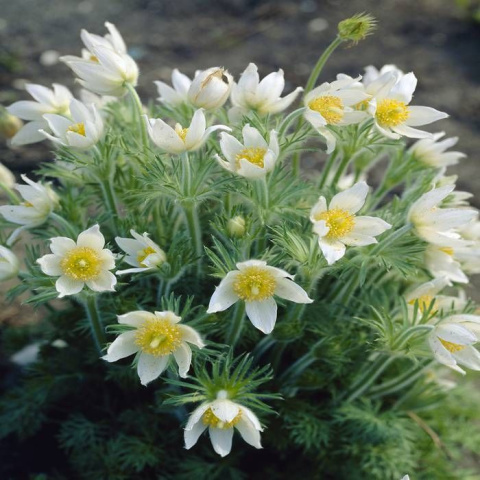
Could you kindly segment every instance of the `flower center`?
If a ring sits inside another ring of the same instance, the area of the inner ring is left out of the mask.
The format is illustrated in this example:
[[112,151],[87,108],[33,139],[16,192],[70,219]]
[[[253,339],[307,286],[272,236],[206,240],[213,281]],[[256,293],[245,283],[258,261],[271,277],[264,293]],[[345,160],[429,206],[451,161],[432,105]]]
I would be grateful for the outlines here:
[[76,133],[83,136],[86,136],[85,127],[84,123],[82,122],[79,123],[73,124],[68,127],[67,129],[67,133],[68,131]]
[[257,147],[249,147],[241,150],[235,157],[236,162],[238,167],[241,159],[246,159],[250,163],[254,164],[262,168],[264,167],[264,157],[267,151],[265,148]]
[[328,210],[316,216],[316,220],[324,220],[329,230],[325,237],[328,239],[337,239],[345,236],[353,230],[355,223],[354,216],[345,210],[337,208]]
[[137,260],[141,267],[148,267],[142,262],[150,255],[156,253],[156,251],[151,247],[149,246],[144,249],[139,251],[137,255]]
[[62,259],[60,263],[60,266],[64,274],[72,279],[77,280],[86,281],[96,279],[100,273],[102,262],[96,250],[88,247],[76,247],[69,251]]
[[366,111],[368,108],[370,101],[370,99],[366,99],[354,105],[353,108],[356,110],[362,111]]
[[376,116],[377,121],[381,126],[388,127],[394,127],[399,125],[405,122],[409,117],[410,113],[407,105],[403,102],[391,99],[384,99],[377,105]]
[[342,100],[339,97],[330,95],[325,95],[314,99],[310,101],[308,105],[310,109],[315,111],[321,114],[328,124],[335,124],[341,121],[344,115],[344,108]]
[[182,124],[177,123],[175,127],[175,131],[177,134],[182,140],[183,141],[185,141],[186,136],[188,132],[188,128],[184,128],[180,125]]
[[234,427],[240,420],[242,416],[242,412],[241,411],[236,415],[234,419],[229,422],[224,422],[219,419],[213,412],[211,408],[207,408],[209,409],[203,414],[202,420],[204,425],[215,428],[224,429],[228,429]]
[[[424,313],[430,306],[435,299],[435,297],[431,295],[426,294],[411,300],[409,302],[410,305],[414,305],[417,300],[418,302],[418,307],[421,313]],[[432,313],[436,313],[438,311],[433,309]]]
[[180,328],[166,319],[152,317],[144,322],[137,330],[135,336],[135,342],[141,349],[145,353],[156,356],[168,355],[177,349],[182,344],[182,337]]
[[255,266],[251,266],[244,269],[238,274],[233,284],[233,289],[240,299],[247,301],[259,301],[264,300],[273,296],[276,286],[276,281],[274,275],[263,268]]
[[455,353],[463,350],[467,347],[465,345],[461,345],[450,342],[447,341],[440,338],[439,339],[442,344],[450,353]]

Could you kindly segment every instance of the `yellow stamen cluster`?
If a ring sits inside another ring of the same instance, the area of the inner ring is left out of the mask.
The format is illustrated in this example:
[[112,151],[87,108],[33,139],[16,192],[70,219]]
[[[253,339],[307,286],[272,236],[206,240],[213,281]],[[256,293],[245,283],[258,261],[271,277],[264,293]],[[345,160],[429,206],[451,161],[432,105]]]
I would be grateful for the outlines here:
[[409,118],[410,112],[407,105],[403,102],[391,99],[384,99],[378,103],[376,113],[376,119],[380,126],[385,127],[394,127],[399,125],[405,122]]
[[[435,297],[431,295],[426,294],[411,300],[409,302],[410,305],[414,305],[417,300],[418,302],[418,307],[421,313],[427,311],[430,306],[435,299]],[[431,313],[435,313],[438,311],[433,309]]]
[[310,109],[315,111],[321,114],[328,124],[336,124],[341,121],[344,115],[344,106],[342,101],[339,97],[330,95],[325,95],[314,99],[310,101],[308,105]]
[[233,284],[233,289],[240,299],[247,301],[261,301],[273,296],[276,286],[276,280],[273,274],[264,268],[255,266],[250,266],[242,270],[237,276]]
[[461,345],[450,342],[447,341],[440,338],[439,339],[442,344],[450,353],[455,353],[463,350],[467,347],[465,345]]
[[88,281],[97,278],[101,271],[102,262],[96,250],[88,247],[76,247],[69,251],[62,259],[60,263],[60,266],[64,274],[74,280]]
[[152,317],[144,322],[137,330],[135,336],[135,342],[141,349],[145,353],[156,356],[161,356],[170,354],[176,350],[182,343],[182,336],[181,331],[178,325],[171,322],[167,319]]
[[149,246],[139,251],[137,255],[137,260],[141,267],[148,267],[142,262],[150,255],[156,253],[154,249]]
[[86,136],[85,126],[83,122],[81,122],[69,126],[67,129],[67,131],[73,132],[83,136]]
[[317,220],[324,220],[329,230],[326,236],[327,239],[336,240],[334,239],[342,238],[353,230],[355,223],[354,216],[347,211],[339,208],[335,208],[321,213],[314,218]]
[[212,427],[222,429],[226,429],[233,428],[240,420],[242,416],[241,410],[234,418],[234,419],[229,422],[224,422],[219,419],[213,412],[211,408],[207,408],[209,409],[203,414],[202,420],[203,424]]
[[236,163],[238,168],[240,165],[240,159],[246,159],[250,163],[258,166],[262,168],[264,167],[264,158],[267,151],[265,148],[257,147],[249,147],[241,150],[235,157]]
[[188,128],[183,128],[180,123],[179,125],[178,122],[175,127],[175,131],[177,134],[182,140],[183,141],[185,141],[186,136],[188,132]]

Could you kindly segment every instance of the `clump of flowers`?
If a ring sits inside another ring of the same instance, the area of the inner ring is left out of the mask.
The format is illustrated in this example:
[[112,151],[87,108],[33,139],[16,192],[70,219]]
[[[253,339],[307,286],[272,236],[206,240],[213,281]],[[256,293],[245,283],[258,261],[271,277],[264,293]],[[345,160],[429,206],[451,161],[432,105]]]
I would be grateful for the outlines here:
[[[366,67],[366,73],[324,78],[323,66],[340,44],[356,44],[372,33],[376,22],[363,13],[341,22],[337,36],[319,59],[304,87],[284,87],[292,75],[290,68],[268,73],[250,62],[237,79],[224,67],[206,65],[191,78],[174,68],[170,84],[157,79],[158,99],[151,101],[138,97],[139,70],[116,26],[107,22],[105,37],[83,30],[81,55],[61,57],[85,90],[79,98],[60,84],[26,86],[34,100],[17,100],[7,110],[27,122],[11,140],[14,145],[50,140],[56,158],[16,185],[9,171],[1,169],[0,185],[10,204],[1,206],[0,280],[21,279],[10,295],[26,294],[27,302],[44,306],[45,321],[34,331],[37,368],[26,374],[26,387],[1,406],[0,433],[37,434],[44,421],[83,478],[214,478],[255,478],[263,461],[262,478],[296,477],[397,479],[420,467],[424,478],[435,478],[439,471],[457,472],[458,450],[441,461],[434,445],[458,449],[460,435],[449,437],[445,419],[454,403],[458,431],[474,430],[471,412],[457,414],[456,388],[446,388],[440,372],[480,370],[480,315],[463,288],[480,269],[480,213],[469,205],[470,193],[455,191],[456,177],[446,176],[446,168],[461,161],[463,153],[448,150],[458,141],[428,128],[448,115],[429,106],[411,106],[418,78],[391,65]],[[305,172],[299,167],[306,157],[316,166]],[[24,258],[17,257],[21,244],[27,244]],[[380,159],[389,164],[381,174]]]

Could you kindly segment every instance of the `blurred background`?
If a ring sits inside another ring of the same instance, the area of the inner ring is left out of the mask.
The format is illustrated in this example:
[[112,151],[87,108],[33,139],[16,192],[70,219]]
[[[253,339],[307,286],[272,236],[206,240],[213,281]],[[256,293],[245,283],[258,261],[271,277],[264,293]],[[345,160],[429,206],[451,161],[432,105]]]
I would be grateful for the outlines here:
[[[378,19],[378,31],[358,45],[338,49],[327,65],[319,81],[331,81],[339,71],[355,76],[363,73],[364,66],[393,63],[405,71],[414,71],[419,81],[413,104],[430,106],[449,113],[451,117],[435,125],[431,131],[445,130],[448,136],[459,136],[458,150],[469,155],[452,173],[459,174],[458,189],[477,193],[473,205],[480,208],[480,83],[480,0],[319,0],[12,0],[0,0],[0,104],[8,105],[17,100],[29,98],[24,89],[25,83],[33,82],[49,86],[53,82],[63,83],[77,92],[72,73],[57,58],[69,54],[79,55],[81,47],[80,28],[102,35],[106,33],[103,23],[108,20],[117,26],[140,68],[139,91],[143,99],[157,97],[154,80],[170,81],[171,70],[176,67],[192,77],[195,70],[224,65],[236,78],[251,61],[258,65],[262,76],[281,67],[285,72],[287,93],[297,86],[305,84],[311,69],[324,48],[334,38],[337,22],[355,13],[369,12]],[[13,150],[0,140],[0,161],[17,173],[32,171],[40,161],[51,159],[51,146],[46,142]],[[19,318],[25,315],[11,306],[0,317]]]

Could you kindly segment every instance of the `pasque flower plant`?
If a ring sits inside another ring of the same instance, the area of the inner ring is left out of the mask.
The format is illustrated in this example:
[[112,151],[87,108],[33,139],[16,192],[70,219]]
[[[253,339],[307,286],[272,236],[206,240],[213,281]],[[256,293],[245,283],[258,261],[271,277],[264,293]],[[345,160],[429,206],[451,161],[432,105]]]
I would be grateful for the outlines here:
[[[11,143],[28,144],[48,138],[55,157],[16,185],[7,171],[0,182],[9,204],[1,206],[0,280],[20,279],[9,293],[41,308],[42,322],[22,333],[9,326],[1,336],[2,352],[33,347],[36,357],[29,370],[10,376],[18,385],[0,400],[0,437],[12,440],[17,452],[7,463],[30,464],[23,441],[44,443],[61,462],[45,476],[86,479],[165,478],[366,478],[378,480],[408,478],[430,479],[473,478],[461,458],[479,459],[478,410],[470,377],[480,368],[478,308],[464,289],[472,274],[480,273],[480,218],[468,192],[459,192],[445,169],[461,161],[463,153],[448,151],[457,141],[439,132],[435,123],[448,115],[430,106],[411,106],[418,78],[390,64],[373,66],[327,77],[322,68],[340,45],[356,45],[376,27],[372,17],[361,13],[339,23],[337,36],[321,55],[304,87],[297,87],[292,63],[272,71],[250,62],[237,71],[202,64],[193,78],[173,68],[170,84],[157,78],[158,99],[149,101],[137,94],[138,68],[117,28],[107,21],[105,37],[82,30],[82,54],[62,57],[84,89],[79,98],[57,83],[51,89],[32,83],[26,89],[35,101],[19,99],[8,110],[28,122]],[[20,478],[9,470],[4,478]],[[300,169],[305,159],[312,168]]]

